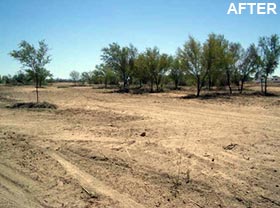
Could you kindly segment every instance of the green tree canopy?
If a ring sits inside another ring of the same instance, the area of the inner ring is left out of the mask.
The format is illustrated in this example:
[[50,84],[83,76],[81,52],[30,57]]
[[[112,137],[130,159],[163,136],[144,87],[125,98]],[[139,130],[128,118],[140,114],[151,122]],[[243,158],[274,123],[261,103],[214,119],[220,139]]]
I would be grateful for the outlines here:
[[185,43],[182,49],[179,49],[179,56],[184,68],[185,68],[187,73],[194,79],[196,83],[197,91],[196,96],[198,97],[200,94],[201,89],[207,73],[206,72],[205,68],[203,66],[203,60],[202,47],[200,42],[196,40],[191,36],[189,36],[189,40]]
[[260,57],[262,69],[261,73],[265,80],[265,94],[267,94],[267,80],[269,75],[273,73],[277,67],[279,63],[280,53],[280,47],[279,36],[275,34],[276,35],[272,35],[269,37],[262,37],[259,39]]
[[74,70],[72,71],[71,71],[69,75],[70,75],[70,77],[72,80],[73,81],[76,83],[77,82],[80,80],[80,73],[78,71]]
[[22,41],[19,45],[19,50],[13,50],[10,54],[10,55],[21,63],[24,69],[29,75],[33,80],[36,88],[37,102],[39,102],[39,93],[38,89],[40,85],[40,81],[41,82],[49,76],[50,76],[50,72],[45,69],[45,65],[47,65],[51,60],[50,56],[48,53],[49,49],[47,45],[44,40],[40,41],[39,42],[39,48],[37,49],[26,41]]
[[135,60],[137,56],[137,49],[131,44],[127,47],[122,47],[118,44],[116,43],[112,43],[107,47],[102,49],[102,52],[101,59],[116,72],[120,75],[121,79],[123,82],[123,88],[124,90],[128,90],[129,80],[131,79],[132,73],[134,69],[135,64]]

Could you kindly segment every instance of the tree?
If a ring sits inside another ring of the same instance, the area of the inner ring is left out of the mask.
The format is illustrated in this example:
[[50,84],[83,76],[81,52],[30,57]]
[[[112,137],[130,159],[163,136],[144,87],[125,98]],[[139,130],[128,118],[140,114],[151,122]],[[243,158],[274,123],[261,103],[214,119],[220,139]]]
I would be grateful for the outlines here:
[[211,90],[211,88],[215,83],[217,76],[221,74],[218,70],[219,70],[218,65],[217,67],[220,57],[219,51],[222,44],[222,42],[224,38],[222,35],[217,35],[213,33],[211,34],[209,34],[208,38],[204,44],[203,45],[203,67],[204,67],[206,71],[205,71],[207,78],[207,82],[208,90]]
[[104,62],[116,72],[120,75],[121,79],[123,82],[123,90],[128,91],[129,89],[129,81],[131,78],[132,72],[135,66],[135,60],[137,56],[137,49],[131,44],[127,47],[122,47],[116,43],[112,43],[107,47],[102,49],[102,53],[101,57]]
[[22,41],[19,45],[19,50],[14,50],[9,54],[21,63],[23,67],[33,80],[35,84],[36,92],[37,104],[39,101],[39,90],[38,90],[40,82],[45,76],[42,76],[42,72],[46,72],[44,66],[51,62],[50,55],[48,55],[48,47],[44,40],[41,41],[39,41],[39,48],[37,49],[26,41]]
[[279,36],[275,34],[276,35],[272,35],[269,37],[262,37],[259,39],[260,57],[262,69],[260,73],[264,78],[264,92],[266,96],[267,94],[267,80],[269,75],[273,74],[279,63],[280,53],[280,47]]
[[160,85],[162,82],[163,77],[164,77],[170,65],[170,57],[166,54],[160,54],[159,49],[156,47],[152,48],[147,48],[144,54],[143,55],[143,61],[144,67],[147,71],[150,83],[150,91],[153,92],[154,84],[156,84],[156,89],[158,93],[160,90]]
[[[162,90],[162,84],[163,79],[166,75],[166,73],[169,69],[171,62],[171,57],[167,54],[161,54],[160,57],[158,67],[157,74],[155,74],[155,79],[157,90],[158,91]],[[161,84],[161,87],[158,86],[160,86]]]
[[12,84],[12,79],[13,79],[11,75],[10,74],[2,76],[2,80],[3,84],[7,85],[8,84]]
[[80,73],[77,71],[74,70],[70,72],[70,76],[72,80],[75,84],[80,80]]
[[204,70],[203,66],[202,47],[199,41],[197,41],[191,36],[190,35],[189,39],[184,45],[182,49],[179,49],[179,56],[188,74],[195,80],[196,84],[197,91],[196,96],[199,97],[202,86],[204,81],[207,74],[205,68]]
[[241,56],[238,68],[240,76],[241,87],[239,92],[242,93],[243,91],[244,86],[244,82],[250,78],[250,76],[258,70],[260,65],[260,58],[258,54],[258,50],[255,44],[251,44],[245,52],[243,51]]
[[104,80],[103,72],[99,70],[93,70],[92,75],[93,83],[96,84],[101,84],[105,81]]
[[147,83],[149,80],[150,79],[149,72],[146,61],[146,57],[144,53],[142,53],[138,55],[136,60],[135,61],[135,66],[133,72],[132,71],[134,78],[139,82],[139,86],[141,89],[142,85],[142,84]]
[[169,75],[172,80],[173,80],[174,84],[175,90],[177,90],[180,82],[181,80],[184,75],[184,71],[182,67],[182,65],[180,61],[179,57],[171,57],[170,60],[170,68]]
[[109,65],[103,64],[101,64],[96,66],[96,70],[98,71],[103,83],[104,83],[106,89],[108,84],[116,83],[117,82],[117,78],[115,73],[111,68]]
[[38,79],[38,87],[41,88],[44,83],[45,82],[47,78],[52,78],[52,74],[48,70],[44,68],[39,68],[41,69],[38,69],[36,73],[32,70],[28,69],[26,70],[27,74],[27,77],[29,77],[29,79],[34,80]]
[[231,85],[232,81],[232,77],[234,73],[237,69],[239,60],[240,60],[242,48],[240,44],[238,43],[229,43],[228,45],[228,41],[224,41],[224,46],[221,46],[224,48],[223,52],[221,56],[221,64],[224,68],[226,76],[226,81],[229,88],[230,94],[232,94],[232,89]]
[[13,85],[18,85],[18,84],[22,85],[29,84],[31,80],[33,80],[29,75],[28,73],[24,73],[23,71],[20,71],[13,76],[11,81]]
[[42,87],[43,84],[47,84],[45,83],[47,79],[48,78],[52,79],[53,75],[48,70],[44,68],[41,68],[39,74],[39,87]]
[[81,76],[81,80],[84,85],[84,83],[91,84],[93,83],[93,78],[92,77],[93,75],[91,71],[87,72],[82,72]]
[[145,61],[146,67],[148,70],[150,85],[150,92],[152,92],[154,91],[154,87],[153,87],[155,82],[155,78],[154,78],[157,74],[158,73],[157,71],[159,59],[160,55],[159,50],[157,47],[152,48],[148,48],[145,53]]

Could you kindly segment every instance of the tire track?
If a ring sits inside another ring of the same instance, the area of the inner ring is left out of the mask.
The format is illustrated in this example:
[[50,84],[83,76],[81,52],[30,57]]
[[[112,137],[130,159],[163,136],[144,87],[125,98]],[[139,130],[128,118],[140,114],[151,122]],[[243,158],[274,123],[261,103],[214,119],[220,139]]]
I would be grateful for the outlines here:
[[[19,207],[23,208],[38,207],[38,208],[42,207],[37,199],[33,197],[30,193],[30,189],[34,189],[34,185],[33,181],[27,178],[19,173],[15,170],[10,168],[6,165],[0,164],[0,203],[0,207]],[[4,200],[1,199],[3,197]]]
[[106,196],[110,198],[115,201],[119,202],[123,208],[144,208],[144,206],[138,203],[125,194],[122,194],[115,190],[104,184],[99,180],[93,176],[81,170],[76,166],[72,164],[61,156],[51,151],[48,151],[48,153],[51,157],[59,162],[65,169],[68,173],[78,180],[82,187],[91,192]]

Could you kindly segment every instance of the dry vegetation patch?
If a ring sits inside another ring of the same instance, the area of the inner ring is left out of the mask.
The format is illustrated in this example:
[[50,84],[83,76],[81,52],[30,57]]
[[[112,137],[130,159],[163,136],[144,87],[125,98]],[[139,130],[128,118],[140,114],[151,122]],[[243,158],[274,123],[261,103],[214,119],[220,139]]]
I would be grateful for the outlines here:
[[10,108],[14,109],[17,108],[32,108],[49,109],[57,109],[57,106],[54,104],[53,104],[46,102],[38,102],[40,103],[32,102],[19,102],[21,103],[16,103],[10,106]]

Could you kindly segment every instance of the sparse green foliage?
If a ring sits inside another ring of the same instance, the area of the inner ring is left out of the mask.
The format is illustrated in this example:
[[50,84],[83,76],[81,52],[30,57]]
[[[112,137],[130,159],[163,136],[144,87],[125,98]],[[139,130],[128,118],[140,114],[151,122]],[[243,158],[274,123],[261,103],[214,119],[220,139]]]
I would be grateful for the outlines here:
[[142,64],[143,64],[142,68],[147,70],[148,79],[150,83],[150,92],[153,92],[154,90],[154,85],[155,81],[154,77],[157,73],[158,64],[160,53],[159,55],[159,50],[156,48],[150,49],[152,48],[149,48],[140,56],[143,57],[143,60]]
[[135,79],[139,82],[139,87],[141,88],[143,84],[143,83],[147,83],[149,80],[150,79],[149,72],[146,62],[146,57],[144,53],[140,53],[135,61],[135,66],[133,71],[133,75]]
[[183,79],[184,73],[183,67],[181,62],[179,58],[180,57],[170,57],[170,66],[169,75],[171,79],[172,79],[174,83],[174,87],[176,87],[173,89],[177,90],[181,80]]
[[93,75],[91,71],[87,72],[82,72],[81,77],[81,81],[84,85],[84,83],[90,84],[93,84],[93,78],[92,77]]
[[51,62],[50,55],[48,55],[48,47],[45,41],[39,41],[39,48],[37,49],[26,41],[22,41],[19,45],[19,50],[13,50],[10,54],[10,55],[21,63],[24,69],[32,79],[35,82],[37,102],[39,102],[39,93],[38,88],[40,87],[40,83],[45,80],[49,75],[50,77],[50,72],[45,69],[44,66]]
[[184,45],[182,49],[179,49],[179,56],[184,68],[185,68],[187,73],[195,80],[197,88],[197,91],[196,96],[198,97],[200,94],[201,89],[207,73],[203,65],[202,47],[199,41],[195,40],[194,38],[190,36],[189,39]]
[[72,80],[75,84],[80,80],[80,73],[77,71],[74,70],[70,72],[70,76]]
[[160,85],[162,84],[163,77],[165,76],[167,71],[168,71],[170,64],[170,57],[166,54],[160,54],[159,49],[156,47],[152,48],[148,48],[144,53],[139,56],[140,59],[141,57],[141,61],[137,62],[138,63],[138,67],[144,69],[146,73],[148,79],[150,83],[150,91],[153,92],[154,90],[154,84],[156,84],[156,90],[158,93],[161,89]]
[[241,45],[238,43],[229,43],[229,45],[226,41],[224,46],[225,48],[224,55],[220,57],[224,58],[222,60],[222,65],[223,65],[226,76],[226,81],[227,85],[229,88],[230,94],[232,94],[232,89],[231,85],[232,83],[232,79],[234,74],[237,70],[238,65],[238,61],[240,60],[242,49]]
[[15,85],[21,85],[28,84],[31,82],[29,81],[35,80],[31,77],[30,77],[29,73],[25,73],[22,71],[20,71],[12,77],[12,84]]
[[129,89],[129,82],[131,78],[135,65],[135,60],[137,56],[137,49],[132,45],[131,44],[127,47],[122,47],[116,43],[112,43],[107,47],[102,49],[102,53],[101,57],[104,62],[117,73],[118,73],[123,83],[123,90],[128,91]]
[[2,77],[2,83],[7,85],[8,84],[12,84],[12,79],[13,79],[11,75],[5,75],[3,76]]
[[102,84],[103,82],[106,89],[108,85],[109,84],[116,84],[118,79],[117,80],[117,76],[116,74],[109,65],[103,64],[101,64],[96,66],[96,70],[98,73],[102,81]]
[[209,91],[214,85],[217,86],[222,82],[219,79],[221,78],[222,70],[222,65],[221,65],[225,50],[225,44],[227,44],[227,42],[224,37],[223,35],[219,35],[212,33],[213,34],[209,34],[208,38],[204,44],[203,45],[203,66],[205,70],[206,76],[206,83]]
[[99,70],[93,70],[92,73],[92,79],[94,84],[101,84],[105,81],[104,80],[103,72]]
[[240,78],[239,79],[241,83],[240,89],[240,93],[244,92],[243,91],[245,81],[247,81],[250,77],[252,75],[257,72],[260,66],[260,58],[258,54],[258,50],[256,46],[253,44],[251,44],[246,51],[243,51],[239,62],[238,69]]
[[[222,35],[211,33],[203,44],[191,36],[183,46],[179,48],[175,56],[171,56],[167,54],[162,54],[157,47],[149,48],[140,53],[132,44],[122,47],[116,43],[109,44],[109,46],[102,49],[102,53],[101,58],[103,62],[92,71],[84,72],[80,75],[78,71],[71,71],[70,76],[75,83],[80,80],[84,83],[93,84],[104,84],[105,88],[110,84],[117,84],[121,85],[123,91],[128,91],[130,84],[139,84],[139,89],[145,84],[150,84],[150,92],[153,92],[156,85],[156,92],[162,91],[164,85],[174,82],[174,89],[178,89],[180,84],[196,84],[196,96],[199,97],[202,89],[207,87],[209,91],[216,86],[216,89],[228,87],[231,95],[235,87],[238,88],[239,92],[243,92],[245,82],[251,80],[253,75],[261,80],[262,91],[267,95],[267,84],[268,76],[273,74],[279,64],[280,54],[280,41],[278,35],[273,35],[269,37],[260,37],[258,47],[253,44],[245,51],[239,43],[230,42]],[[50,56],[47,54],[48,48],[44,41],[40,41],[38,50],[24,40],[19,45],[20,50],[11,52],[10,55],[20,61],[26,73],[19,73],[13,76],[4,76],[0,78],[0,83],[13,84],[25,84],[32,80],[35,82],[38,102],[38,87],[41,87],[47,79],[53,76],[44,66],[50,62]]]
[[275,70],[277,67],[279,63],[280,53],[280,45],[279,36],[275,34],[269,37],[262,37],[259,39],[260,57],[260,61],[262,69],[261,68],[260,74],[264,79],[264,85],[265,83],[264,89],[264,93],[267,94],[267,82],[268,76],[272,74]]
[[94,84],[104,84],[104,87],[107,88],[107,86],[112,84],[116,85],[118,82],[118,76],[108,65],[102,64],[95,66],[95,70],[87,72],[83,72],[81,75],[81,80],[83,83]]

